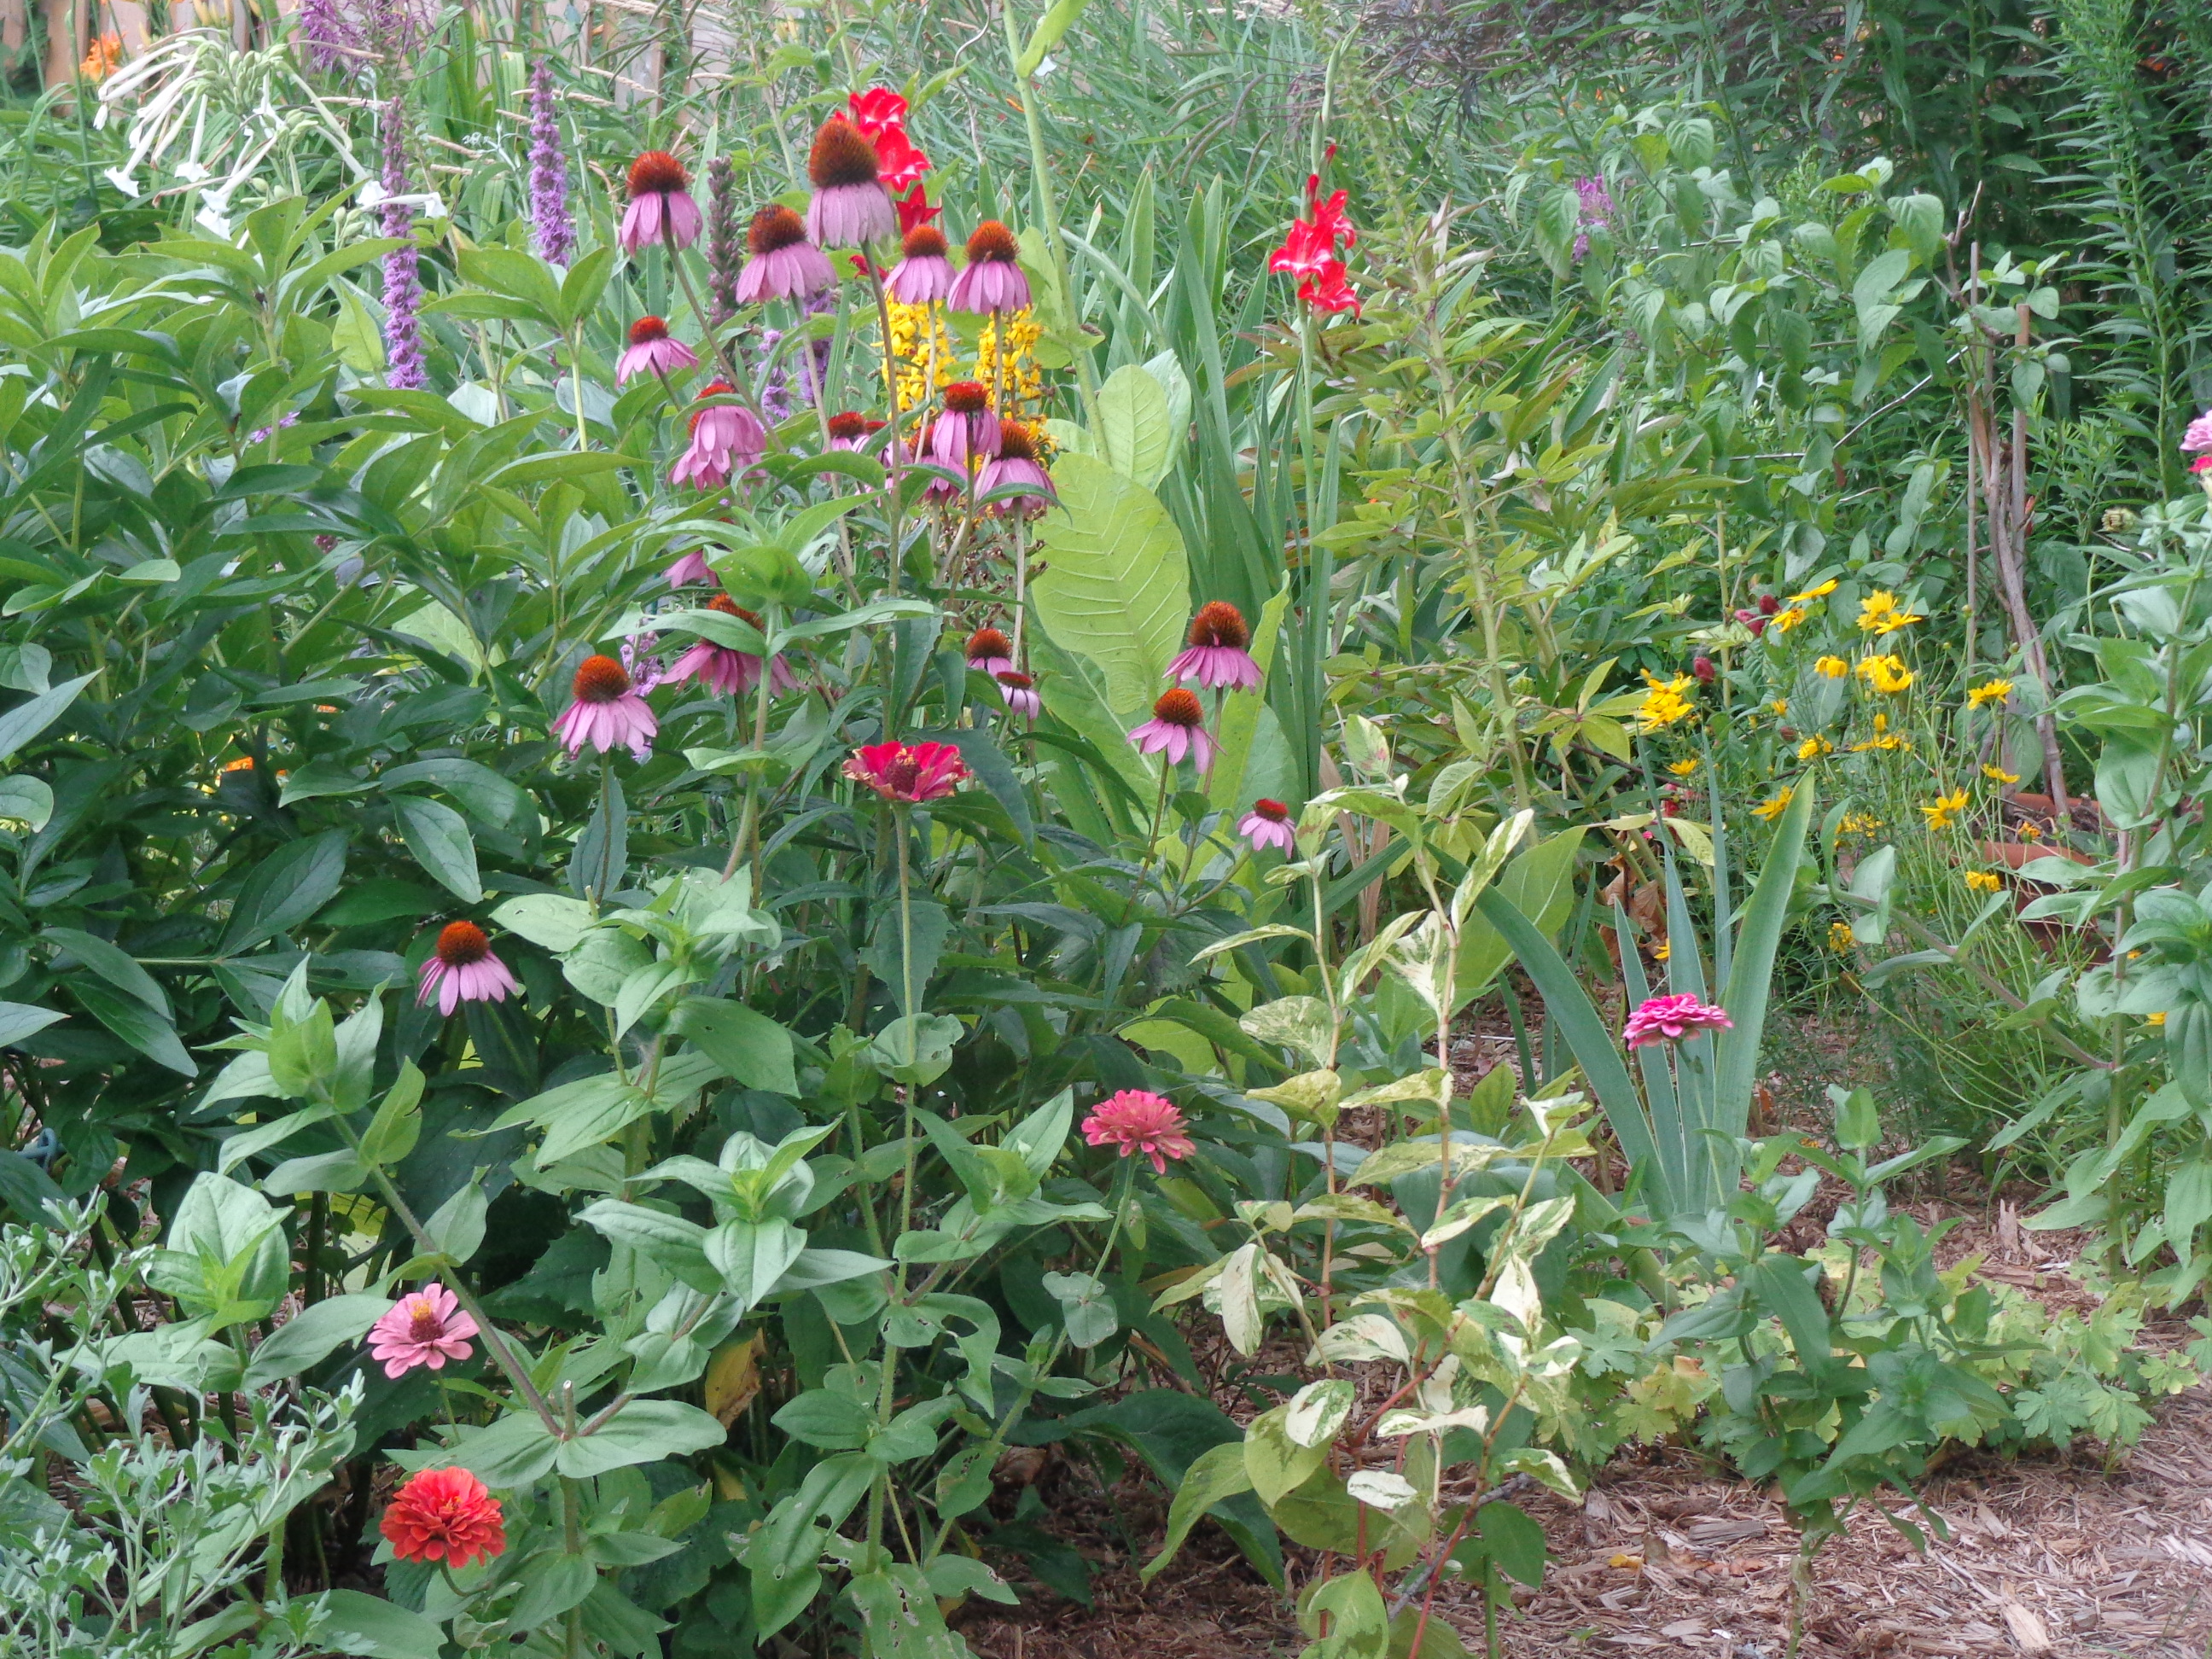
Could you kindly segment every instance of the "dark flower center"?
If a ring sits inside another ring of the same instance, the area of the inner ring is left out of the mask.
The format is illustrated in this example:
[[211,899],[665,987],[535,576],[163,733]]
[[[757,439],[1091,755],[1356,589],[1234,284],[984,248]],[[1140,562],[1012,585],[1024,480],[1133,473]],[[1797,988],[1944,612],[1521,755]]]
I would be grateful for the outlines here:
[[1173,726],[1195,727],[1203,723],[1203,708],[1197,695],[1187,688],[1176,687],[1164,693],[1155,703],[1153,713],[1156,719]]
[[754,256],[764,256],[805,240],[805,228],[799,214],[781,204],[772,204],[759,210],[753,216],[748,232],[748,246]]
[[1011,263],[1017,261],[1018,252],[1016,238],[1004,223],[994,221],[985,221],[970,234],[966,246],[970,262],[985,260]]
[[1246,648],[1250,635],[1239,611],[1227,602],[1213,601],[1201,607],[1192,623],[1188,642],[1194,647],[1214,647],[1241,650]]
[[1011,647],[1007,638],[1000,630],[992,628],[983,628],[974,632],[967,641],[966,653],[970,659],[983,659],[1011,657]]
[[949,246],[943,234],[933,227],[921,224],[908,231],[902,239],[902,250],[906,258],[945,258]]
[[1279,823],[1287,822],[1289,814],[1287,806],[1282,802],[1270,799],[1261,798],[1255,801],[1253,810],[1255,815],[1268,822]]
[[482,929],[473,922],[463,920],[453,921],[444,927],[438,939],[435,949],[440,960],[450,968],[459,968],[474,964],[485,959],[489,954],[489,942]]
[[831,416],[826,424],[831,439],[848,442],[854,441],[881,428],[882,422],[875,422],[860,412],[846,411]]
[[809,153],[808,167],[809,177],[817,190],[876,183],[879,175],[875,148],[863,133],[842,114],[833,114],[820,128]]
[[949,411],[966,415],[979,414],[989,407],[989,393],[981,383],[975,381],[957,381],[946,386],[944,393],[945,406]]
[[630,677],[617,659],[596,654],[585,659],[575,673],[573,686],[574,696],[587,703],[606,703],[617,700],[629,692],[631,686]]
[[444,1322],[426,1301],[418,1301],[410,1323],[410,1337],[416,1343],[427,1343],[443,1334]]
[[667,339],[669,332],[665,320],[656,316],[647,315],[640,318],[632,325],[629,333],[629,343],[633,347]]
[[1014,671],[1000,671],[995,677],[1000,684],[1015,690],[1024,690],[1031,688],[1035,683],[1031,676]]
[[1034,461],[1036,458],[1036,450],[1031,428],[1020,422],[1005,421],[1001,423],[1000,443],[1000,456],[1002,459],[1010,459]]
[[633,199],[648,193],[671,193],[686,190],[690,179],[687,172],[676,157],[667,152],[654,150],[642,153],[634,161],[628,175],[629,193]]

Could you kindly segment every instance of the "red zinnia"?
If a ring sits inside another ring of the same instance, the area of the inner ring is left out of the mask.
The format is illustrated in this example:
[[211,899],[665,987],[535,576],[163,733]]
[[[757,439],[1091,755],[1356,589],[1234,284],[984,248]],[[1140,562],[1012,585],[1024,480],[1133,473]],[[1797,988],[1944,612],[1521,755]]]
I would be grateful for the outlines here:
[[449,1468],[421,1471],[410,1479],[391,1501],[381,1519],[380,1530],[399,1560],[443,1562],[454,1568],[465,1568],[478,1559],[501,1555],[506,1547],[501,1506],[480,1480],[466,1468]]
[[911,803],[926,802],[951,793],[969,774],[956,744],[927,742],[909,745],[894,741],[858,748],[844,764],[845,776],[870,788],[885,799]]

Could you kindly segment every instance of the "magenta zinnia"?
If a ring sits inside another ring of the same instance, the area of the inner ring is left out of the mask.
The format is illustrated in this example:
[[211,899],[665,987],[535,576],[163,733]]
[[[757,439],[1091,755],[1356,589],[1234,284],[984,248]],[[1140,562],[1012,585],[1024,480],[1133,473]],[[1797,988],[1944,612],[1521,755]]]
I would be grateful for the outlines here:
[[1733,1021],[1723,1008],[1703,1002],[1698,996],[1685,994],[1646,999],[1627,1018],[1623,1035],[1626,1046],[1632,1049],[1662,1043],[1677,1042],[1704,1031],[1733,1030]]
[[460,1309],[453,1293],[440,1284],[433,1283],[399,1299],[371,1328],[368,1340],[373,1358],[383,1364],[387,1378],[396,1379],[418,1365],[441,1370],[448,1359],[463,1360],[472,1352],[467,1339],[479,1334],[479,1328],[471,1316]]
[[442,1016],[451,1016],[460,1003],[482,1000],[500,1001],[520,989],[509,969],[491,950],[486,935],[476,923],[464,920],[449,923],[440,933],[431,956],[422,964],[418,986],[418,1002],[427,1006],[435,996]]
[[1158,1173],[1164,1174],[1168,1160],[1188,1157],[1195,1149],[1179,1108],[1162,1096],[1140,1090],[1123,1090],[1103,1103],[1085,1120],[1082,1127],[1088,1144],[1093,1146],[1116,1146],[1121,1158],[1141,1153],[1150,1158]]
[[858,748],[844,764],[845,776],[870,788],[886,800],[907,803],[926,802],[951,793],[969,774],[956,744],[928,741],[914,744],[888,742]]

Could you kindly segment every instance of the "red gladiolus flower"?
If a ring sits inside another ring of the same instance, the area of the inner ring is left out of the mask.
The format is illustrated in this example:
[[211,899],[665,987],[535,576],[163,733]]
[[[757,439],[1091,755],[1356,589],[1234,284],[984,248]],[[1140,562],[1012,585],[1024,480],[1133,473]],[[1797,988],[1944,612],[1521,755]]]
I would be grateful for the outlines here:
[[462,1468],[423,1470],[411,1478],[392,1499],[381,1518],[380,1529],[399,1560],[443,1562],[456,1569],[502,1553],[506,1547],[501,1506],[476,1475]]
[[[933,166],[927,155],[912,143],[905,126],[908,106],[905,98],[886,88],[878,88],[848,95],[852,124],[874,143],[880,182],[894,194],[908,190]],[[902,231],[911,227],[904,222],[905,205],[901,202]]]
[[1297,296],[1317,311],[1333,313],[1350,311],[1357,314],[1360,310],[1361,301],[1348,283],[1346,269],[1340,261],[1330,260],[1320,275],[1305,278],[1298,284]]
[[951,793],[969,774],[957,745],[930,741],[910,745],[894,741],[857,748],[844,765],[847,778],[863,784],[887,800],[921,804]]
[[1284,242],[1270,255],[1269,270],[1297,277],[1297,296],[1315,310],[1328,313],[1359,310],[1360,301],[1350,285],[1340,254],[1357,244],[1358,234],[1344,212],[1347,193],[1340,189],[1324,198],[1321,194],[1319,174],[1309,176],[1306,189],[1309,216],[1294,218]]
[[1121,1158],[1141,1153],[1150,1158],[1158,1173],[1164,1175],[1167,1161],[1188,1157],[1195,1150],[1179,1109],[1162,1096],[1139,1090],[1124,1090],[1111,1097],[1085,1120],[1082,1127],[1089,1146],[1117,1145]]
[[941,215],[942,209],[929,203],[925,189],[918,184],[896,200],[902,236],[916,228],[928,224]]

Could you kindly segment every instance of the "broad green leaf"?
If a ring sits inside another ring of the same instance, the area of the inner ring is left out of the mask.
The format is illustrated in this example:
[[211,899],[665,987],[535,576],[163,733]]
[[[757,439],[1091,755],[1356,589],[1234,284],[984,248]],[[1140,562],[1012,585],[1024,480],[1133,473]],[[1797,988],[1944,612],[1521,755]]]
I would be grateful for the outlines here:
[[217,952],[233,957],[308,920],[337,894],[343,882],[347,843],[342,832],[333,830],[288,845],[254,868],[240,890]]
[[465,820],[454,810],[438,802],[409,795],[392,797],[392,810],[409,848],[420,865],[466,904],[480,903],[483,895],[475,850]]
[[1095,437],[1101,456],[1116,472],[1147,489],[1155,488],[1173,462],[1180,434],[1173,428],[1168,397],[1158,379],[1139,365],[1126,364],[1114,372],[1100,387],[1097,397],[1097,429]]
[[0,714],[0,762],[4,762],[51,726],[74,702],[79,692],[94,677],[87,674],[53,687]]
[[243,1386],[251,1390],[297,1375],[320,1362],[339,1346],[361,1341],[373,1324],[396,1304],[383,1296],[349,1293],[330,1297],[305,1308],[258,1343],[247,1364]]
[[587,1479],[625,1467],[683,1456],[722,1445],[727,1434],[720,1421],[696,1406],[668,1400],[632,1400],[590,1434],[560,1443],[554,1462],[559,1473],[571,1479]]
[[441,1659],[445,1636],[440,1625],[422,1614],[360,1591],[341,1589],[325,1591],[315,1598],[314,1642],[333,1652],[369,1659]]
[[0,777],[0,821],[21,823],[33,832],[42,830],[51,819],[54,804],[52,788],[40,779],[28,776]]
[[1140,1578],[1147,1583],[1173,1559],[1198,1520],[1223,1500],[1252,1491],[1252,1481],[1247,1470],[1243,1440],[1231,1439],[1212,1447],[1192,1461],[1171,1502],[1165,1536],[1160,1551],[1140,1569]]
[[1103,460],[1080,455],[1060,457],[1053,473],[1060,501],[1038,523],[1037,536],[1048,567],[1030,586],[1031,601],[1058,647],[1089,657],[1104,676],[1109,702],[1126,730],[1144,719],[1164,689],[1168,665],[1182,647],[1190,613],[1188,563],[1181,534],[1164,507],[1151,491],[1119,474]]

